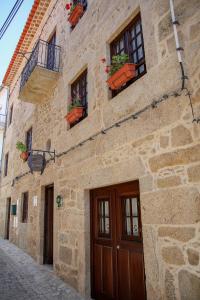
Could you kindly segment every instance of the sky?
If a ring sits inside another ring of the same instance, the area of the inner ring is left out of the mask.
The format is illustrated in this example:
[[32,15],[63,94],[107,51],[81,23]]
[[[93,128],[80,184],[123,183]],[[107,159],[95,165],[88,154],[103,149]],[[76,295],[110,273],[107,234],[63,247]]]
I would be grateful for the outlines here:
[[[9,27],[4,35],[0,41],[0,85],[1,85],[3,78],[8,66],[13,54],[23,29],[32,6],[34,2],[34,0],[24,0],[18,12]],[[0,0],[0,26],[1,28],[3,24],[8,16],[16,1],[17,0]]]

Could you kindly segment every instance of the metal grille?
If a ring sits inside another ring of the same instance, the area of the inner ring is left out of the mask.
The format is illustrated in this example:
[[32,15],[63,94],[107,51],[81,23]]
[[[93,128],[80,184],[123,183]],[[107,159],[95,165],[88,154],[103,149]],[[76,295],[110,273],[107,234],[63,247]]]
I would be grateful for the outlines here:
[[21,79],[20,88],[22,88],[25,84],[28,79],[36,66],[39,66],[48,69],[52,71],[59,72],[60,64],[60,47],[54,44],[41,40],[39,40],[33,50],[29,59],[28,59],[27,63],[24,68],[21,75]]

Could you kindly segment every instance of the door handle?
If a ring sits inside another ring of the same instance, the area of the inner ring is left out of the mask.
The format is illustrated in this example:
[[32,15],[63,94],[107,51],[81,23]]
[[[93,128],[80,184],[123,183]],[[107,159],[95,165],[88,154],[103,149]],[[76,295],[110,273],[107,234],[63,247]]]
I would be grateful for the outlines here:
[[120,246],[118,244],[117,247],[116,247],[118,251],[120,248]]

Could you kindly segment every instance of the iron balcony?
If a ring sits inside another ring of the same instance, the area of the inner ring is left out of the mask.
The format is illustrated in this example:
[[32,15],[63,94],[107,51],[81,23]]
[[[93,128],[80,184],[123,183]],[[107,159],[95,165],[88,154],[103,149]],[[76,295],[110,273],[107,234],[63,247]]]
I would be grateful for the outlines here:
[[34,103],[42,103],[50,98],[54,89],[59,75],[60,67],[60,47],[54,44],[39,40],[33,50],[22,72],[21,77],[19,98],[23,101]]

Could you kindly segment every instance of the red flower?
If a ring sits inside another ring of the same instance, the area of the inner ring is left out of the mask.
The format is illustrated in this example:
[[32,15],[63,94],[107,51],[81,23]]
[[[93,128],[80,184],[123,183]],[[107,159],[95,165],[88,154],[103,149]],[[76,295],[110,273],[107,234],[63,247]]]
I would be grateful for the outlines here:
[[70,6],[72,6],[72,3],[70,3]]
[[101,62],[104,63],[106,62],[106,59],[105,58],[101,58]]
[[66,9],[69,10],[71,5],[67,3],[66,5]]
[[110,69],[110,67],[108,66],[106,66],[105,71],[107,73],[109,73]]

